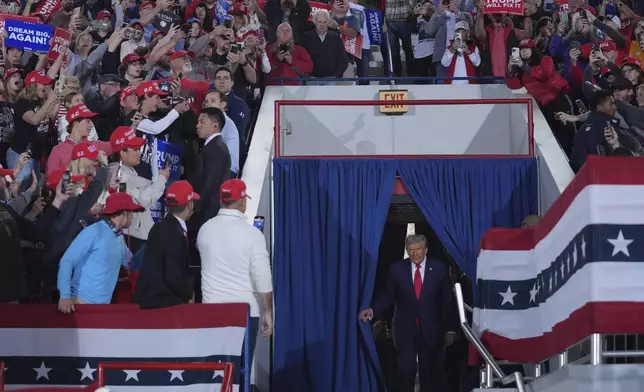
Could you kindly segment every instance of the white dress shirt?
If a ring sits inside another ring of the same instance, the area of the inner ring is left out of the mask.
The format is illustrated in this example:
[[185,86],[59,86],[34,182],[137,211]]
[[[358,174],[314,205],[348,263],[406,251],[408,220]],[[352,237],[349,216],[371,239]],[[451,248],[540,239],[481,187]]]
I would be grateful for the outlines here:
[[272,293],[272,279],[268,252],[264,236],[259,229],[248,223],[246,216],[238,210],[221,208],[216,216],[207,221],[200,229],[197,238],[197,247],[200,253],[202,267],[201,271],[203,303],[246,303],[250,305],[251,317],[260,317],[260,303],[258,293]]
[[175,215],[173,215],[179,222],[185,234],[186,232],[187,234],[187,227],[186,222],[182,219],[180,218]]
[[214,133],[205,140],[204,145],[205,146],[212,140],[216,137],[219,136],[221,136],[221,133]]
[[[420,264],[420,271],[421,281],[425,282],[424,281],[424,276],[426,261],[426,256]],[[414,281],[414,279],[416,272],[417,269],[416,264],[410,261],[411,265],[412,273],[412,284]]]
[[223,141],[228,148],[231,159],[231,164],[230,171],[234,173],[239,173],[239,153],[240,139],[238,130],[233,120],[231,119],[224,113],[225,119],[225,124],[223,128],[221,133]]

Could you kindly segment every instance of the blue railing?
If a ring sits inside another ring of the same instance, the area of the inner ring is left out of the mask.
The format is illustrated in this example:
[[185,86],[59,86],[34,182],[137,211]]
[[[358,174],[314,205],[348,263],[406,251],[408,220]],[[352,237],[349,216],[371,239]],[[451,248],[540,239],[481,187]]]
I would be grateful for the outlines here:
[[350,82],[384,82],[388,83],[392,82],[404,84],[406,82],[429,82],[429,84],[440,84],[439,82],[450,80],[466,80],[487,83],[487,84],[499,81],[503,81],[504,77],[490,77],[487,76],[483,77],[365,77],[343,78],[334,78],[330,77],[320,78],[309,77],[301,78],[273,78],[268,81],[272,83],[277,83],[281,85],[294,82],[305,83],[309,82],[313,85],[317,83]]

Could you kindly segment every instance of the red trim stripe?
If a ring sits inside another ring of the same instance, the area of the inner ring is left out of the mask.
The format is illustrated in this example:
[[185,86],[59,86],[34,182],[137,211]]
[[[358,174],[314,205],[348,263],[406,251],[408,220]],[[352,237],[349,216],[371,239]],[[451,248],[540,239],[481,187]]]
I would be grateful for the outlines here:
[[0,314],[5,317],[0,317],[0,328],[75,328],[98,329],[183,329],[237,327],[246,327],[249,305],[245,304],[198,304],[182,305],[165,308],[140,310],[138,305],[76,305],[76,312],[70,315],[65,315],[58,312],[55,305],[0,305]]
[[[565,320],[554,326],[553,331],[538,337],[514,340],[489,332],[484,333],[481,339],[494,358],[519,363],[529,363],[543,360],[557,354],[594,333],[609,334],[644,334],[644,303],[638,302],[598,302],[587,304],[574,312]],[[478,363],[478,358],[470,349],[470,363]]]
[[481,249],[492,250],[530,250],[550,232],[563,215],[578,194],[588,185],[644,185],[644,158],[626,157],[609,157],[589,156],[584,166],[564,191],[553,204],[536,228],[518,229],[502,229],[498,228],[487,230],[481,241]]

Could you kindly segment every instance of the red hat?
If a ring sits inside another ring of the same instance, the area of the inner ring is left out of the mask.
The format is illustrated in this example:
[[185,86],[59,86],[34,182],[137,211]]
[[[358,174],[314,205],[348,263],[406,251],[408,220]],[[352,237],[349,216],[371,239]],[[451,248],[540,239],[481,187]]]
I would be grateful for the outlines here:
[[244,198],[251,198],[246,193],[246,184],[242,180],[238,179],[230,179],[223,183],[220,189],[220,197],[221,201],[226,202],[230,202],[240,200]]
[[616,51],[617,49],[614,41],[600,41],[602,42],[597,42],[586,44],[580,46],[581,57],[585,58],[589,58],[592,50],[593,45],[597,46],[601,52],[605,52]]
[[123,192],[118,192],[109,195],[106,200],[104,209],[101,212],[102,215],[111,215],[123,211],[140,212],[145,211],[145,208],[138,204],[134,202],[132,196],[127,193]]
[[170,55],[170,61],[187,56],[194,57],[194,54],[191,52],[187,52],[184,50],[180,50],[176,51],[172,51]]
[[28,73],[24,81],[25,86],[29,86],[35,83],[44,85],[48,85],[54,82],[54,79],[49,77],[42,71],[33,71]]
[[106,10],[100,10],[102,11],[98,12],[96,20],[100,20],[106,18],[111,19],[112,15],[110,11]]
[[120,95],[120,101],[122,101],[127,97],[133,94],[135,94],[136,90],[136,87],[132,86],[127,86],[121,90]]
[[116,128],[111,135],[109,140],[111,145],[112,151],[114,153],[118,152],[125,149],[130,148],[138,149],[146,143],[146,138],[137,137],[134,130],[128,126],[122,126]]
[[140,84],[136,89],[136,94],[139,98],[147,94],[163,96],[167,96],[169,94],[161,90],[158,86],[157,81],[147,81]]
[[180,180],[172,183],[168,188],[166,192],[166,200],[168,201],[168,205],[175,206],[179,206],[184,205],[188,203],[193,200],[199,200],[200,198],[199,194],[195,192],[193,188],[189,182],[184,180]]
[[621,66],[629,65],[634,66],[641,70],[641,68],[642,64],[640,60],[632,57],[628,57],[623,59]]
[[82,158],[86,158],[93,161],[97,161],[99,152],[98,148],[94,145],[87,142],[82,142],[73,146],[72,153],[72,161]]
[[136,21],[132,23],[131,23],[130,27],[134,28],[134,27],[138,25],[143,31],[144,29],[144,27],[140,22]]
[[21,70],[17,68],[10,68],[5,71],[4,78],[5,81],[13,75],[17,73],[18,73],[22,74],[22,70]]
[[238,4],[234,6],[233,10],[230,11],[230,15],[233,16],[242,16],[240,17],[246,16],[249,10],[248,8],[242,8],[241,4]]
[[[57,186],[61,181],[64,173],[67,169],[63,168],[55,171],[51,173],[47,176],[46,184],[48,188],[52,190],[56,190]],[[76,183],[87,179],[87,176],[83,175],[72,175],[70,179],[71,183]]]
[[134,53],[132,53],[127,55],[122,59],[121,63],[124,64],[132,62],[138,62],[145,61],[144,58],[141,57]]
[[535,44],[533,40],[529,39],[525,39],[519,42],[519,48],[531,48],[531,49],[535,48]]
[[597,16],[597,12],[595,8],[589,5],[585,5],[584,7],[583,5],[583,9],[589,12],[594,16],[596,17]]
[[599,46],[601,51],[603,52],[616,51],[617,49],[615,42],[611,40],[607,41],[605,41],[601,42]]
[[0,168],[0,178],[4,178],[6,176],[10,176],[13,181],[15,179],[14,170]]
[[92,118],[99,114],[92,112],[88,109],[84,103],[81,103],[70,108],[66,115],[66,120],[70,123],[75,120],[81,119]]
[[155,3],[152,1],[145,1],[141,3],[139,7],[139,12],[140,12],[147,7],[155,7]]

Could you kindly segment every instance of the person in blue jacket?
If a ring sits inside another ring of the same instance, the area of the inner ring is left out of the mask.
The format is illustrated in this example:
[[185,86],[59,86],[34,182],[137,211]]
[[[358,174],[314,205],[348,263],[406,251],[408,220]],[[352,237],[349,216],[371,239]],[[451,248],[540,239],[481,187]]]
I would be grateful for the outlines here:
[[141,212],[146,209],[134,202],[130,195],[124,192],[119,192],[111,195],[107,198],[105,207],[101,212],[103,219],[81,231],[61,259],[58,276],[58,288],[60,295],[58,310],[65,314],[73,313],[75,304],[109,304],[115,288],[119,272],[121,266],[127,268],[132,255],[123,238],[122,229],[128,228],[131,224],[134,212]]

